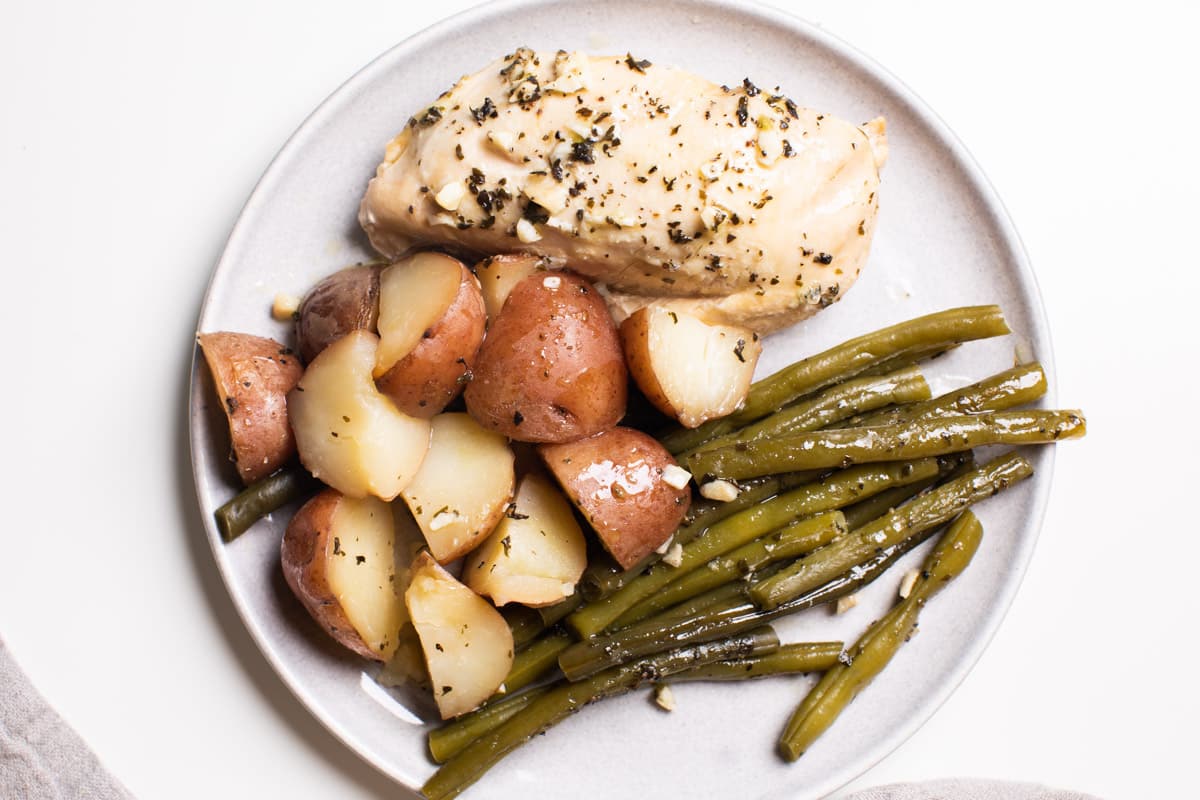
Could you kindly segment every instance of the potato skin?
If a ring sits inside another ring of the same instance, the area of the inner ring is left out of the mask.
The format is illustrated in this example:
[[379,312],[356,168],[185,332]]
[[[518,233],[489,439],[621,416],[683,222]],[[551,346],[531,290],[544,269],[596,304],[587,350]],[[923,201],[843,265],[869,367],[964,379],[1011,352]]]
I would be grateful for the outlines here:
[[478,280],[466,266],[462,264],[459,288],[446,313],[429,329],[413,351],[397,362],[376,380],[377,387],[394,402],[402,412],[420,418],[431,418],[443,411],[459,394],[472,375],[472,368],[484,339],[487,322],[485,306]]
[[297,349],[306,364],[330,343],[357,328],[375,332],[378,318],[380,274],[383,266],[378,263],[352,266],[327,276],[309,291],[299,307],[296,328]]
[[493,321],[477,359],[473,378],[464,392],[468,410],[484,427],[525,442],[572,442],[614,427],[624,413],[627,396],[627,374],[615,325],[601,297],[587,280],[566,272],[534,274],[515,285],[497,318]]
[[315,621],[338,642],[357,654],[372,660],[380,661],[380,655],[364,642],[346,616],[339,602],[331,590],[326,573],[326,555],[331,545],[334,515],[343,497],[337,490],[331,488],[322,491],[302,506],[287,525],[281,544],[281,563],[286,582]]
[[676,462],[667,450],[649,435],[630,428],[617,427],[592,437],[570,443],[541,445],[537,450],[567,495],[589,522],[606,548],[623,568],[627,569],[661,546],[680,524],[690,505],[690,488],[676,489],[662,480],[663,470]]
[[302,373],[301,362],[290,349],[272,339],[232,332],[217,332],[198,335],[197,339],[211,373],[229,424],[232,449],[231,454],[243,483],[248,485],[268,476],[289,460],[296,453],[296,443],[288,420],[286,396],[299,381]]

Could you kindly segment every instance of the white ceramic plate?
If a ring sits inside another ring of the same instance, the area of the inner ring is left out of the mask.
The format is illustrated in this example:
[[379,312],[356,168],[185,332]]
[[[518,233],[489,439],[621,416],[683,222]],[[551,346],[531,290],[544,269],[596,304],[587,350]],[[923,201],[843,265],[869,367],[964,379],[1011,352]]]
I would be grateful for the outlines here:
[[[952,305],[1001,303],[1016,337],[967,345],[930,367],[935,392],[1011,366],[1015,341],[1024,340],[1054,375],[1047,329],[1033,275],[1000,201],[958,141],[908,89],[863,55],[814,27],[775,11],[736,3],[609,0],[603,3],[537,2],[494,3],[443,22],[390,50],[348,81],[305,122],[271,164],[245,207],[211,282],[197,329],[243,331],[288,340],[288,326],[271,321],[268,310],[277,291],[302,294],[323,275],[371,255],[356,222],[357,203],[386,143],[411,115],[459,78],[520,45],[622,53],[681,66],[721,83],[735,84],[747,75],[762,87],[778,85],[799,102],[854,121],[886,116],[891,149],[882,184],[880,223],[867,269],[845,299],[801,326],[771,338],[759,374],[870,329]],[[1038,475],[978,509],[988,536],[967,576],[926,609],[921,634],[800,761],[787,766],[774,755],[777,733],[812,679],[786,678],[741,685],[686,685],[676,688],[678,710],[666,716],[639,693],[589,708],[504,760],[470,796],[494,798],[543,797],[547,786],[568,787],[573,798],[650,797],[820,797],[857,776],[908,737],[942,703],[979,656],[1006,611],[1032,552],[1049,486],[1052,450],[1031,452]],[[343,652],[318,630],[291,597],[278,571],[278,541],[287,517],[281,513],[226,547],[212,524],[212,511],[236,491],[218,416],[195,369],[191,397],[193,459],[200,504],[217,563],[246,625],[285,683],[328,728],[368,761],[406,787],[419,787],[432,771],[424,743],[429,703],[377,687],[363,662]],[[859,607],[836,619],[820,608],[778,626],[785,640],[853,638],[892,600],[902,571],[919,560],[923,548],[861,594]]]

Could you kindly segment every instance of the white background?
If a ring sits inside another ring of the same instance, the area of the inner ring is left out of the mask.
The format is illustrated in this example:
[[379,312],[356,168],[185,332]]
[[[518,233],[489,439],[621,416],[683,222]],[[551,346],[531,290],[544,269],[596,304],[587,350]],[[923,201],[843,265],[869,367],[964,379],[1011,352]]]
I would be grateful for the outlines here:
[[[395,798],[397,788],[332,738],[294,701],[241,628],[197,527],[185,432],[185,397],[195,320],[206,281],[242,203],[277,148],[310,111],[345,78],[392,44],[471,3],[349,2],[7,2],[0,20],[0,259],[8,287],[0,311],[4,363],[2,493],[11,516],[0,525],[0,633],[40,689],[138,797]],[[1200,695],[1196,679],[1200,527],[1191,504],[1199,443],[1195,403],[1200,258],[1196,255],[1200,56],[1192,4],[975,3],[777,2],[867,52],[921,95],[961,137],[996,186],[1025,241],[1042,287],[1056,345],[1059,402],[1088,412],[1089,437],[1060,447],[1052,496],[1037,553],[1011,612],[979,665],[937,715],[906,744],[851,786],[959,775],[1041,781],[1110,798],[1191,796]]]

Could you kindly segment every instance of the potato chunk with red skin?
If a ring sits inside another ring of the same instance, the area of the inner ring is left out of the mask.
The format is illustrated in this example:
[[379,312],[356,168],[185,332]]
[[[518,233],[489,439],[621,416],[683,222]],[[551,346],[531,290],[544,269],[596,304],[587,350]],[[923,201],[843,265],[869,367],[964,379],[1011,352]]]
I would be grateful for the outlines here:
[[361,264],[343,269],[324,278],[313,287],[303,299],[297,311],[296,328],[297,347],[305,363],[311,362],[326,346],[354,330],[376,331],[379,307],[380,264]]
[[624,413],[627,395],[627,374],[616,328],[604,302],[591,284],[576,275],[562,272],[531,274],[513,287],[499,315],[492,322],[464,395],[469,413],[484,427],[523,442],[564,442],[584,438],[615,426]]
[[232,449],[231,457],[243,482],[248,485],[268,476],[286,463],[296,453],[296,444],[289,422],[286,396],[301,379],[302,369],[299,358],[280,343],[268,338],[233,332],[217,332],[198,335],[198,342],[212,376],[229,425]]
[[630,428],[618,427],[592,437],[570,443],[541,445],[538,452],[567,495],[589,522],[606,548],[623,568],[629,568],[664,544],[681,522],[689,507],[691,498],[689,487],[677,488],[664,481],[664,471],[677,463],[667,450],[649,435]]

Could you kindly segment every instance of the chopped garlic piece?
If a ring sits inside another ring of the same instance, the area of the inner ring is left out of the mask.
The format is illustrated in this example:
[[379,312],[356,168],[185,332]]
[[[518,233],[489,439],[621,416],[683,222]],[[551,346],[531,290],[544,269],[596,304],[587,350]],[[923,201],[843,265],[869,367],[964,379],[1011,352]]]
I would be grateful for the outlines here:
[[673,535],[668,536],[659,547],[655,549],[655,553],[661,556],[666,554],[674,542],[674,533]]
[[842,614],[857,606],[858,602],[857,594],[849,594],[838,599],[836,604],[835,611],[836,614]]
[[538,241],[542,238],[534,226],[529,220],[523,218],[517,222],[515,230],[518,240],[524,243],[532,243]]
[[429,531],[437,531],[455,522],[459,516],[455,511],[442,510],[435,514],[429,524]]
[[669,712],[674,710],[676,706],[672,691],[668,685],[664,684],[660,684],[656,686],[654,698],[655,703],[662,709]]
[[573,52],[559,51],[556,55],[554,64],[556,77],[544,85],[544,89],[549,92],[558,92],[564,94],[570,94],[586,89],[589,82],[589,74],[587,57],[580,52]]
[[465,188],[462,183],[455,181],[447,184],[440,189],[436,195],[435,199],[439,206],[449,211],[453,211],[457,210],[465,194]]
[[912,591],[921,573],[916,569],[912,569],[905,573],[899,586],[899,597],[903,599],[908,598]]
[[682,545],[678,543],[674,543],[662,557],[662,561],[672,567],[677,567],[681,566],[683,558]]
[[722,502],[729,502],[737,498],[739,491],[737,486],[731,482],[726,480],[719,479],[713,480],[701,485],[699,492],[705,498]]
[[561,278],[558,276],[546,276],[542,282],[544,287],[552,290],[560,288],[561,284]]
[[681,490],[687,486],[692,477],[691,473],[677,465],[673,464],[666,467],[663,471],[662,475],[663,481],[673,488]]
[[290,321],[298,310],[301,301],[299,297],[286,293],[280,293],[275,296],[272,307],[271,313],[273,318],[279,321]]
[[513,133],[506,131],[496,131],[494,130],[487,133],[488,142],[497,150],[502,154],[510,157],[514,156],[515,136]]

